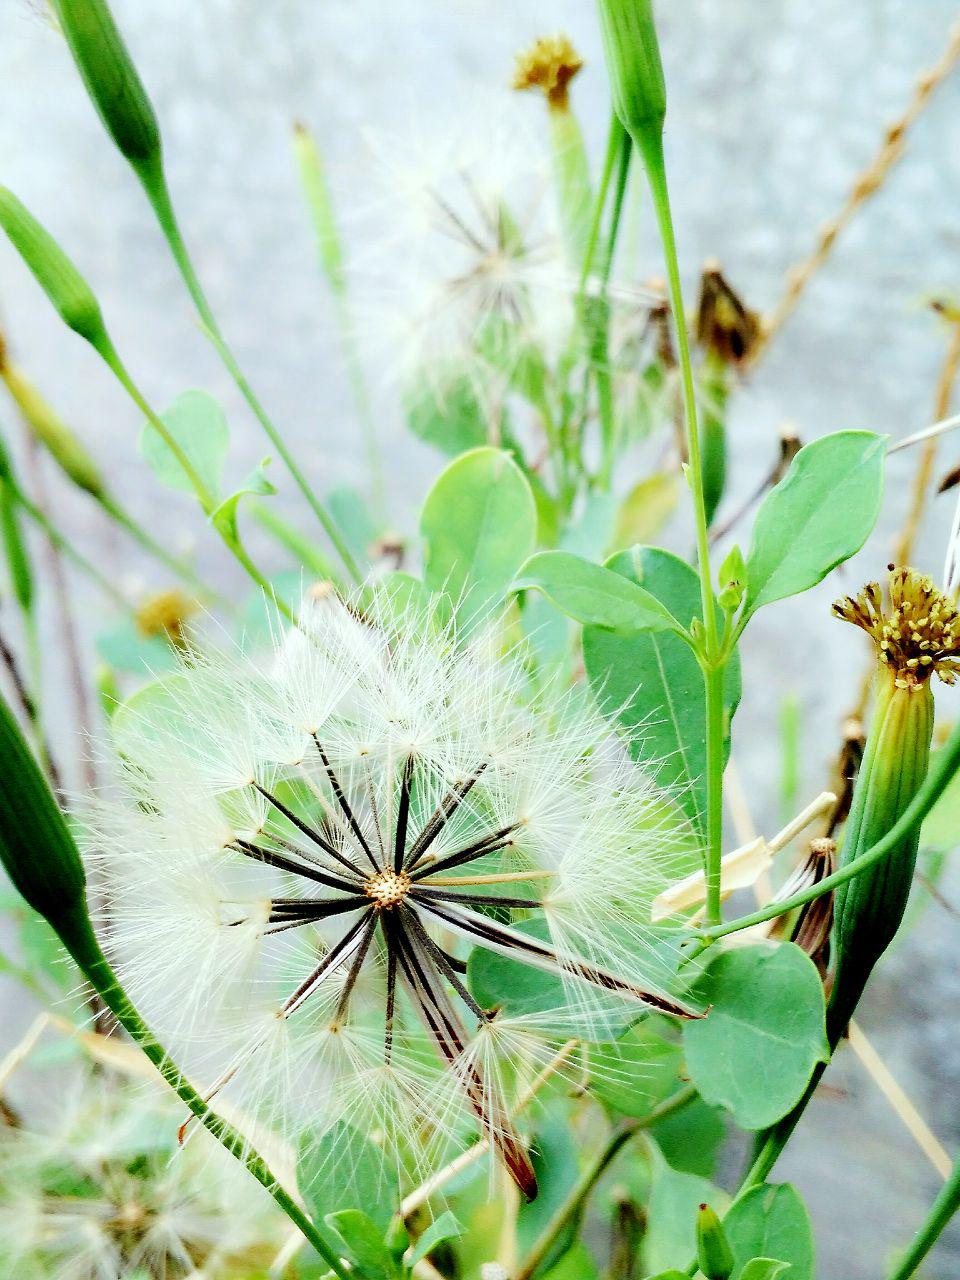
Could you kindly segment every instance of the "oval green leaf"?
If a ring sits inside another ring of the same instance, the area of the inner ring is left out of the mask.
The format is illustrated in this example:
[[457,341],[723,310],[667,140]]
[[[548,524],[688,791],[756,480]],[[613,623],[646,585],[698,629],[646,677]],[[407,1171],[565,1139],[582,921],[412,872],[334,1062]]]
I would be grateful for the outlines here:
[[538,516],[530,486],[520,469],[505,451],[482,447],[460,456],[443,471],[427,495],[421,516],[421,532],[425,545],[425,581],[432,590],[446,593],[455,604],[460,618],[468,623],[499,603],[518,569],[534,548]]
[[768,494],[757,513],[747,563],[746,617],[763,605],[800,593],[819,583],[835,567],[861,549],[875,524],[880,509],[886,437],[867,431],[842,431],[825,436],[799,450],[785,476]]
[[566,614],[582,624],[620,632],[679,631],[678,621],[661,601],[630,578],[565,551],[554,550],[535,554],[523,565],[513,585],[514,590],[539,590]]
[[[617,717],[629,736],[632,755],[655,769],[659,784],[669,789],[692,823],[699,842],[705,839],[704,814],[706,806],[706,721],[703,678],[696,658],[683,638],[667,631],[620,634],[597,627],[586,627],[582,638],[586,673],[598,701],[607,714]],[[658,548],[636,547],[607,560],[607,568],[652,595],[685,626],[701,613],[699,581],[694,569],[674,555]],[[735,654],[727,669],[724,693],[727,729],[740,699],[739,659]]]
[[810,1218],[801,1196],[791,1184],[755,1186],[732,1205],[723,1222],[725,1232],[734,1255],[735,1266],[744,1268],[739,1280],[760,1280],[757,1276],[748,1273],[746,1269],[752,1262],[764,1259],[777,1259],[787,1264],[786,1269],[779,1273],[783,1280],[814,1280],[814,1246]]
[[819,974],[810,959],[793,943],[752,945],[722,953],[713,960],[694,988],[694,997],[711,1007],[706,1017],[686,1024],[683,1032],[687,1066],[691,1078],[706,1101],[724,1106],[744,1129],[759,1130],[775,1123],[801,1099],[816,1065],[829,1057],[824,1025],[824,995]]

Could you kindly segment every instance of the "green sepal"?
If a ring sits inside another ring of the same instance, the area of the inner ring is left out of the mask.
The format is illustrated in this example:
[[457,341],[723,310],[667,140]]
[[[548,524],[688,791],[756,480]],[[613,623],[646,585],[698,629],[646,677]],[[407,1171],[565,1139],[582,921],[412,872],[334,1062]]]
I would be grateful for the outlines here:
[[703,1203],[699,1207],[696,1226],[698,1265],[706,1280],[729,1280],[734,1266],[733,1254],[718,1215],[708,1204]]

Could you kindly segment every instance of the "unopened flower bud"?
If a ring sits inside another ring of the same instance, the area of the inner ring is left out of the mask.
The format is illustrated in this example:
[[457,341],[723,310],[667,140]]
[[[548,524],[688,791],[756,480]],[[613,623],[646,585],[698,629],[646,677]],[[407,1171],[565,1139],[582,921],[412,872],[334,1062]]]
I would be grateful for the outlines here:
[[53,0],[60,25],[92,101],[104,125],[122,154],[136,167],[150,161],[159,163],[161,147],[160,133],[155,113],[105,0]]
[[58,932],[69,929],[74,919],[86,920],[84,872],[78,851],[66,824],[5,700],[0,699],[0,861],[16,889],[30,906],[53,925]]
[[[875,706],[842,844],[841,867],[850,863],[882,838],[899,819],[920,788],[928,768],[935,712],[929,678],[936,673],[945,683],[954,684],[960,669],[960,616],[952,600],[936,588],[931,580],[910,569],[890,567],[889,604],[885,605],[879,584],[871,582],[860,594],[834,604],[834,613],[866,631],[876,643],[879,661]],[[827,1027],[833,1043],[842,1035],[872,970],[900,927],[912,882],[919,838],[917,828],[883,859],[837,889],[835,901],[836,966]]]
[[598,0],[598,5],[614,111],[646,158],[651,145],[659,148],[666,111],[666,92],[651,0]]
[[57,243],[10,190],[0,186],[0,225],[67,325],[95,346],[105,339],[105,328],[100,306],[90,286]]
[[734,1268],[734,1258],[720,1219],[714,1210],[703,1202],[699,1207],[696,1225],[697,1249],[698,1266],[706,1280],[729,1280]]
[[742,601],[746,584],[746,569],[742,553],[738,545],[734,543],[718,570],[718,581],[720,589],[718,600],[721,608],[728,612],[734,612]]
[[97,465],[81,441],[17,367],[5,360],[0,363],[0,375],[17,406],[24,422],[36,439],[42,444],[73,483],[100,499],[107,493],[106,483]]

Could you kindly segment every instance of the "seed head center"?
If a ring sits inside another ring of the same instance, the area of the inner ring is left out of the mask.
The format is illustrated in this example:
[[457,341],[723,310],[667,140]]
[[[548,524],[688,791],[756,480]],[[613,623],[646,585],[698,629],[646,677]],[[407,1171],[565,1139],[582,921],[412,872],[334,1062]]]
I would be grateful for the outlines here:
[[382,870],[366,879],[363,888],[365,894],[371,898],[377,909],[389,909],[403,902],[411,886],[410,877],[403,871]]

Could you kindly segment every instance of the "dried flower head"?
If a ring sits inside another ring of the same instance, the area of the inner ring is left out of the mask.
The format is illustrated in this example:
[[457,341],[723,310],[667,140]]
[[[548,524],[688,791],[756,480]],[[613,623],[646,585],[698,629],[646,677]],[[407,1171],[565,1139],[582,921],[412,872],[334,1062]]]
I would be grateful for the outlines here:
[[567,36],[559,34],[553,36],[538,38],[531,47],[517,56],[512,86],[516,91],[537,88],[542,90],[551,108],[555,110],[567,110],[569,105],[569,84],[583,67],[583,61]]
[[834,615],[865,630],[876,642],[880,662],[890,670],[898,688],[916,688],[923,684],[935,673],[947,684],[955,683],[960,667],[960,616],[952,599],[936,588],[932,580],[909,568],[896,568],[890,564],[889,603],[885,609],[880,584],[871,582],[855,597],[847,597],[833,605]]
[[170,1101],[151,1098],[121,1078],[84,1072],[79,1078],[51,1092],[53,1104],[17,1117],[17,1123],[0,1129],[0,1274],[21,1280],[106,1280],[132,1276],[154,1280],[239,1280],[270,1261],[284,1240],[282,1220],[264,1196],[203,1130],[182,1151],[175,1150]]
[[136,610],[136,623],[139,631],[146,638],[163,638],[179,649],[187,646],[186,625],[197,610],[197,602],[174,587],[151,596]]
[[[109,863],[111,943],[124,982],[172,1049],[211,1090],[235,1090],[246,1112],[318,1138],[342,1122],[371,1136],[399,1165],[421,1169],[479,1125],[528,1196],[535,1192],[534,1170],[509,1118],[508,1087],[555,1054],[558,1035],[608,1039],[646,1008],[690,1015],[668,992],[670,964],[650,938],[643,911],[672,843],[661,797],[608,735],[606,723],[582,698],[547,691],[530,707],[521,666],[479,637],[467,642],[427,611],[393,608],[385,597],[348,605],[329,594],[303,602],[301,629],[287,635],[266,672],[244,658],[203,660],[165,680],[119,716],[127,803],[103,803],[89,836],[90,849]],[[551,1006],[511,1013],[477,995],[466,962],[472,947],[545,973],[555,991]]]

